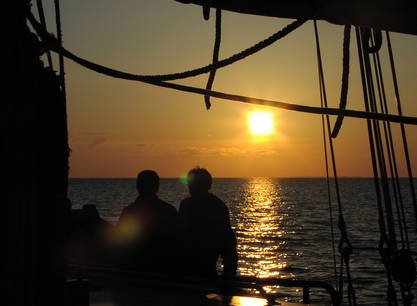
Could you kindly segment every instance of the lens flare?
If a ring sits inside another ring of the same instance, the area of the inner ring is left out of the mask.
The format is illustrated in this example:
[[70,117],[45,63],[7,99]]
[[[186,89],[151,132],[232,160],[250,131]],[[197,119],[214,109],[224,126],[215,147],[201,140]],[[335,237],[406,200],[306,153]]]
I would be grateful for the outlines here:
[[273,131],[273,119],[272,114],[268,112],[258,111],[250,114],[249,119],[249,125],[251,133],[255,135],[264,135],[271,134]]

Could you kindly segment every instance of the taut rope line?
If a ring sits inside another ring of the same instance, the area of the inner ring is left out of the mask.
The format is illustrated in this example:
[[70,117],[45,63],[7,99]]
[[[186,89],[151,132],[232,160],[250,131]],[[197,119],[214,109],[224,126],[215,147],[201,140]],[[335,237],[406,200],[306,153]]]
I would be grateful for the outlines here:
[[[382,206],[382,201],[378,177],[378,171],[376,159],[375,144],[371,121],[367,119],[367,125],[369,142],[374,179],[375,188],[377,200],[378,216],[378,221],[380,230],[379,251],[386,270],[388,283],[387,290],[387,298],[390,306],[393,304],[397,305],[396,295],[391,274],[389,263],[389,254],[390,242],[388,239],[386,232],[385,218]],[[360,70],[364,101],[366,110],[369,110],[368,93],[364,63],[364,55],[362,49],[362,40],[359,27],[355,27],[356,37]]]
[[[403,124],[400,124],[403,143],[405,157],[406,161],[408,176],[410,187],[410,191],[412,196],[412,200],[414,209],[416,230],[417,230],[417,203],[416,196],[413,179],[413,176],[410,159],[407,138],[405,128]],[[397,104],[398,114],[402,116],[402,110],[398,84],[393,53],[390,38],[389,32],[386,32],[387,44],[393,81],[395,93]]]
[[[409,243],[407,227],[402,196],[399,179],[396,156],[390,123],[385,121],[383,124],[384,135],[390,169],[391,181],[393,188],[393,192],[397,213],[397,219],[399,226],[402,248],[405,248],[405,243],[409,250]],[[378,94],[381,110],[384,113],[388,113],[388,105],[386,97],[385,87],[383,77],[381,64],[380,60],[379,51],[373,52],[373,65],[375,72]],[[371,41],[375,40],[371,35]]]
[[[332,248],[333,264],[336,290],[339,292],[339,286],[337,270],[336,251],[335,243],[334,224],[333,212],[331,194],[330,182],[329,167],[328,157],[327,142],[326,138],[327,134],[326,132],[325,117],[324,115],[321,115],[322,127],[323,143],[324,151],[324,155],[326,174],[327,193],[327,197],[329,210],[329,219],[331,232]],[[323,87],[324,87],[321,82],[319,82],[321,107],[324,107],[323,96],[324,96]]]
[[[345,264],[348,289],[348,300],[350,306],[356,306],[356,301],[355,292],[352,284],[352,280],[349,261],[350,261],[350,256],[352,252],[352,246],[349,240],[344,219],[343,210],[340,193],[336,163],[336,160],[334,150],[333,140],[331,136],[331,129],[329,116],[326,116],[328,138],[330,149],[334,181],[339,214],[338,225],[341,234],[338,248],[341,255],[341,259],[339,280],[339,284],[338,288],[340,301],[342,300],[343,294],[343,264]],[[324,75],[320,46],[318,29],[317,27],[317,23],[314,19],[314,28],[316,43],[316,47],[318,67],[319,82],[321,93],[321,99],[324,104],[324,108],[328,106],[325,86]]]

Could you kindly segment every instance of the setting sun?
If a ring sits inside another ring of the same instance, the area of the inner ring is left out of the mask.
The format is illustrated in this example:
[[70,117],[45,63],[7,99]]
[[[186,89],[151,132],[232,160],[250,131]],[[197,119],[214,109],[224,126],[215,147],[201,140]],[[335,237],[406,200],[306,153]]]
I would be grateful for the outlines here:
[[269,134],[273,132],[273,119],[272,114],[268,112],[259,111],[255,112],[254,112],[249,115],[249,124],[251,133],[255,134],[256,135],[264,135]]

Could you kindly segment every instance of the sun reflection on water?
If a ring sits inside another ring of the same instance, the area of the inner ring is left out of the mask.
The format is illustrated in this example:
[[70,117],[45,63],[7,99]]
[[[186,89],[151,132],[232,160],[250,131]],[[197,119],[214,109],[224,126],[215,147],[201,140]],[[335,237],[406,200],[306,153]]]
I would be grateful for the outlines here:
[[249,297],[239,296],[229,296],[231,297],[214,294],[207,294],[206,298],[220,302],[219,304],[223,305],[238,306],[264,306],[268,305],[268,301],[266,299],[260,298]]
[[288,264],[287,259],[285,235],[286,235],[284,223],[288,221],[287,204],[281,194],[279,184],[275,184],[272,179],[266,178],[253,178],[247,182],[242,199],[237,212],[235,228],[239,241],[238,245],[239,257],[239,275],[245,275],[256,276],[261,278],[272,277],[284,277],[281,272]]

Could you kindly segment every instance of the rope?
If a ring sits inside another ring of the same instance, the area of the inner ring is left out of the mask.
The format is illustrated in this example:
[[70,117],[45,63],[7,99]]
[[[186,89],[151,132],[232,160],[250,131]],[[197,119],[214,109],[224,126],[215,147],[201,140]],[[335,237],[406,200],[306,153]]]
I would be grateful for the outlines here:
[[352,110],[344,110],[333,108],[324,108],[293,104],[277,101],[250,97],[225,93],[224,92],[210,91],[200,88],[171,83],[154,80],[150,80],[141,76],[131,74],[112,69],[89,61],[81,58],[77,56],[55,43],[55,39],[50,34],[45,32],[29,11],[28,18],[34,28],[42,39],[52,41],[51,45],[54,49],[54,51],[72,60],[85,68],[116,78],[128,80],[138,81],[156,86],[173,89],[185,92],[207,95],[221,99],[266,106],[294,111],[316,114],[339,115],[358,118],[381,120],[400,123],[417,125],[417,117],[411,117],[395,115],[380,114],[368,112]]
[[[59,45],[62,46],[63,41],[62,36],[61,17],[59,0],[54,0],[55,12],[56,19],[57,37]],[[63,55],[59,53],[59,61],[61,85],[62,91],[65,98],[66,96],[65,77],[64,60]]]
[[[350,49],[350,39],[351,25],[349,24],[344,27],[343,53],[343,63],[342,82],[340,98],[339,109],[346,109],[348,91],[349,77],[349,70],[350,52],[349,47]],[[344,116],[338,116],[333,129],[331,136],[332,138],[336,138],[339,132],[343,122]]]
[[[387,175],[385,160],[385,155],[384,150],[382,145],[380,127],[378,121],[372,121],[375,142],[381,181],[384,200],[388,231],[391,245],[394,251],[396,251],[396,239],[395,228],[392,210],[391,200]],[[369,58],[369,53],[363,53],[363,61],[365,70],[365,79],[366,79],[369,97],[369,105],[372,112],[377,112],[374,84],[370,61]],[[368,50],[368,40],[364,40],[362,35],[362,42],[363,50]],[[361,32],[366,34],[368,30],[363,30],[361,27]]]
[[[345,264],[348,284],[348,295],[349,305],[356,305],[356,301],[355,292],[353,288],[349,262],[352,251],[352,246],[348,238],[343,214],[343,210],[341,202],[340,191],[334,149],[332,137],[330,137],[331,133],[330,121],[329,116],[326,116],[328,137],[331,155],[332,166],[335,185],[336,197],[338,206],[339,214],[338,226],[340,230],[341,234],[340,240],[338,248],[341,255],[341,260],[339,280],[340,282],[339,286],[340,300],[342,299],[343,287],[343,264]],[[314,19],[314,28],[316,41],[316,45],[318,65],[319,81],[323,99],[324,107],[328,107],[325,85],[324,76],[318,30],[317,23]]]
[[209,4],[207,3],[202,6],[203,12],[203,17],[205,20],[209,20],[210,16],[210,6],[206,4]]
[[[214,46],[212,63],[215,64],[218,62],[219,56],[219,52],[221,40],[221,9],[216,9],[215,33],[215,42]],[[211,90],[214,80],[216,72],[216,70],[211,70],[210,73],[207,83],[206,88],[206,90]],[[205,101],[206,109],[209,110],[211,106],[210,100],[210,96],[206,95],[207,96],[204,96]]]
[[[324,151],[324,156],[326,173],[327,193],[328,197],[329,217],[330,226],[331,230],[332,250],[333,261],[334,269],[335,285],[337,292],[339,289],[338,285],[337,266],[336,258],[335,237],[334,230],[333,211],[331,198],[331,194],[329,174],[329,168],[328,157],[327,146],[326,135],[325,122],[324,115],[321,116],[322,126],[323,143]],[[324,107],[322,85],[320,81],[320,95],[321,107]]]
[[[368,28],[366,27],[362,27],[361,29],[362,33],[363,49],[366,54],[370,54],[375,53],[379,51],[382,45],[382,34],[380,30]],[[372,34],[374,35],[375,41],[372,38]]]
[[[37,4],[38,12],[42,27],[46,30],[47,29],[43,6],[42,1],[43,0],[37,0],[36,2]],[[51,53],[49,49],[45,52],[47,53],[47,58],[49,66],[53,71],[53,65]]]
[[[410,188],[415,216],[416,229],[417,231],[417,203],[414,184],[413,180],[413,176],[410,159],[408,147],[408,143],[405,128],[403,124],[400,124],[401,132],[403,143],[404,151],[406,162]],[[395,94],[397,103],[398,113],[401,117],[402,113],[401,101],[400,97],[398,83],[396,73],[393,53],[390,38],[389,32],[386,32],[387,44],[393,81]]]
[[[387,149],[389,166],[390,166],[391,179],[393,187],[394,197],[397,213],[397,220],[399,225],[402,247],[403,248],[407,247],[409,250],[409,241],[403,201],[399,182],[399,178],[396,158],[396,154],[394,146],[390,123],[384,122],[383,126],[384,130],[385,141]],[[373,59],[377,84],[378,93],[380,102],[381,111],[384,113],[388,113],[388,106],[386,97],[381,65],[379,54],[379,51],[373,53]],[[371,37],[372,43],[373,41],[373,37]]]
[[[397,305],[396,295],[392,280],[390,265],[390,242],[387,237],[385,221],[382,203],[380,187],[378,177],[378,169],[377,167],[375,143],[373,130],[373,126],[370,120],[367,120],[368,136],[374,177],[375,189],[377,198],[378,216],[378,220],[380,231],[380,239],[378,248],[386,271],[388,284],[387,287],[387,298],[390,305]],[[360,28],[356,26],[356,37],[358,52],[364,101],[365,108],[368,112],[369,110],[368,89],[364,55],[362,48],[362,40]]]
[[[396,163],[395,153],[391,131],[389,123],[384,122],[384,133],[388,155],[394,193],[395,202],[397,214],[397,220],[399,225],[402,248],[403,249],[393,255],[390,262],[393,278],[399,282],[404,305],[410,305],[413,298],[411,291],[411,287],[414,280],[409,279],[409,275],[405,275],[404,265],[408,263],[407,269],[413,270],[414,264],[409,251],[410,246],[404,207],[401,194]],[[373,52],[374,65],[381,108],[383,112],[387,112],[388,108],[387,104],[380,60],[379,55],[379,51]],[[371,36],[372,43],[374,38]]]
[[[67,99],[66,90],[65,73],[64,58],[62,54],[59,54],[58,61],[59,59],[59,78],[61,89],[62,95],[62,104],[64,117],[63,119],[65,122],[63,126],[65,137],[64,141],[67,148],[67,154],[66,158],[69,158],[70,152],[70,148],[68,144],[68,136],[67,113]],[[61,47],[63,42],[62,33],[61,18],[60,9],[60,5],[59,0],[54,0],[55,11],[56,25],[58,41]],[[68,166],[68,160],[67,163]]]
[[[182,79],[196,76],[207,73],[213,70],[225,67],[256,53],[269,46],[290,33],[306,22],[300,19],[293,22],[269,37],[244,50],[225,59],[218,61],[217,63],[187,71],[176,73],[160,75],[137,75],[111,69],[106,67],[116,77],[132,80],[143,81],[166,81]],[[60,53],[67,57],[74,56],[68,51],[61,47],[55,38],[47,32],[43,26],[37,22],[33,15],[29,11],[28,16],[29,21],[31,22],[38,34],[44,41],[51,50]]]

